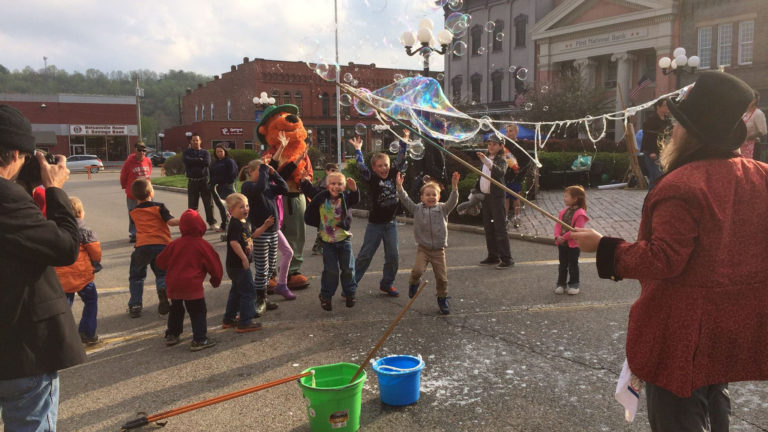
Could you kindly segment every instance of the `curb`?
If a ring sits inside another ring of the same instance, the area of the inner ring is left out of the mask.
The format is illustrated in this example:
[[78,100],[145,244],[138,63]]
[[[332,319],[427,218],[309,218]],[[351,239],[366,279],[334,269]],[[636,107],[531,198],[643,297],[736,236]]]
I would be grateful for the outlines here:
[[[543,244],[551,245],[555,245],[554,239],[540,237],[528,234],[510,232],[508,235],[510,239],[514,239]],[[478,234],[485,234],[484,228],[480,226],[464,225],[463,224],[449,223],[447,227],[451,230],[461,231]],[[180,193],[186,193],[187,189],[182,188],[158,185],[153,185],[154,189]],[[358,209],[351,209],[352,215],[358,217],[367,219],[370,210]],[[398,216],[396,221],[412,225],[413,223],[412,218],[402,216]]]

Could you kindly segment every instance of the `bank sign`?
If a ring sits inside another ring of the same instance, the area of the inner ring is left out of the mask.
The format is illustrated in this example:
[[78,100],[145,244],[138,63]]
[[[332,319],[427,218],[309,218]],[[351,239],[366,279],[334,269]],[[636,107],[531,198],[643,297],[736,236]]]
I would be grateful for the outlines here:
[[137,127],[133,125],[93,125],[83,124],[81,125],[70,125],[70,135],[99,135],[116,136],[137,135]]
[[243,129],[244,128],[238,127],[224,127],[220,129],[222,135],[227,136],[242,135],[244,134]]
[[553,44],[553,53],[558,53],[576,50],[585,49],[612,44],[619,44],[647,37],[649,32],[647,28],[635,29],[602,34],[564,41]]

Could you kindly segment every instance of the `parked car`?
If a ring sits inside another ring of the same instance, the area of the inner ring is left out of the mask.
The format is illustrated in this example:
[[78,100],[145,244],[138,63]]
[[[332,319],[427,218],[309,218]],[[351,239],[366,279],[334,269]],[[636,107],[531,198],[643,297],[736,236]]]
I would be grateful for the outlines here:
[[95,155],[74,155],[67,158],[66,167],[71,171],[87,171],[87,167],[92,166],[96,166],[99,168],[91,171],[95,173],[105,169],[101,159]]
[[161,164],[165,163],[166,160],[171,157],[175,155],[177,153],[170,151],[163,151],[165,152],[155,153],[151,155],[151,161],[154,166],[158,166]]

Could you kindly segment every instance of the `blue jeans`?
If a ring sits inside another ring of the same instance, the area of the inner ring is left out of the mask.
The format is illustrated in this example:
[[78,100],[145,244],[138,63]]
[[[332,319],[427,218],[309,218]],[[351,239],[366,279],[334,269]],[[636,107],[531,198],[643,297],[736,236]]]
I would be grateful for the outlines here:
[[164,249],[166,245],[143,245],[135,248],[131,256],[129,275],[129,285],[130,297],[128,306],[142,305],[144,281],[147,274],[147,266],[150,266],[155,275],[156,283],[156,287],[158,294],[165,293],[166,289],[164,280],[166,271],[157,267],[155,263],[155,259]]
[[366,229],[362,246],[356,258],[355,269],[355,285],[359,284],[382,240],[384,244],[385,262],[384,261],[383,274],[380,283],[380,288],[388,289],[393,286],[398,269],[399,263],[397,226],[394,220],[384,224],[367,223]]
[[0,409],[5,430],[17,432],[34,432],[55,431],[56,427],[59,397],[59,381],[57,372],[8,380],[0,380]]
[[340,277],[343,294],[348,297],[353,297],[356,291],[357,285],[355,278],[355,259],[353,253],[350,238],[334,243],[322,242],[323,252],[323,261],[324,265],[321,280],[321,296],[326,299],[332,298],[337,288]]
[[[81,290],[77,292],[84,304],[78,329],[79,333],[84,334],[89,337],[93,337],[96,333],[97,321],[97,310],[98,312],[97,302],[98,296],[94,282],[91,282]],[[72,306],[75,293],[66,293],[70,306]]]
[[649,181],[649,190],[653,188],[655,184],[657,179],[661,176],[661,171],[659,166],[656,162],[656,160],[651,159],[649,155],[644,155],[643,157],[646,167],[648,175]]
[[136,200],[131,199],[126,196],[126,201],[127,207],[129,214],[129,234],[131,238],[136,238],[136,228],[134,222],[130,216],[130,212],[136,208],[138,204]]
[[232,283],[225,310],[224,319],[234,321],[239,311],[239,326],[246,326],[250,323],[256,312],[254,303],[255,287],[253,277],[250,268],[246,269],[240,268],[231,268],[227,267],[226,271]]

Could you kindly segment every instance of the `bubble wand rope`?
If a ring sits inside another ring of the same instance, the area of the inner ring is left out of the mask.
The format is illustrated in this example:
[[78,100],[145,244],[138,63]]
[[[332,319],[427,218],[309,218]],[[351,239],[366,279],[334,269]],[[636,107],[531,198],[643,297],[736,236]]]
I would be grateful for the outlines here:
[[[470,170],[489,180],[492,183],[506,192],[514,196],[526,204],[546,217],[559,224],[569,231],[574,231],[576,230],[572,227],[520,195],[506,187],[505,185],[485,174],[467,162],[463,160],[436,143],[430,138],[424,135],[414,128],[393,117],[374,104],[365,102],[366,104],[375,110],[378,114],[383,116],[414,133],[430,144]],[[356,93],[354,88],[342,83],[334,82],[344,92],[359,99],[363,99]]]
[[122,431],[138,428],[159,420],[178,415],[204,407],[252,393],[292,381],[311,375],[315,376],[313,371],[287,377],[263,384],[222,395],[180,407],[156,414],[142,417],[132,420],[124,424],[121,428]]
[[403,308],[378,342],[370,352],[366,358],[361,364],[356,372],[350,381],[350,384],[353,383],[379,349],[386,339],[394,329],[394,328],[401,319],[412,304],[416,299],[426,285],[428,281],[425,280],[418,289],[416,293]]

